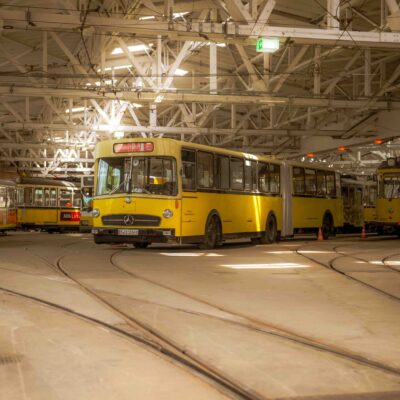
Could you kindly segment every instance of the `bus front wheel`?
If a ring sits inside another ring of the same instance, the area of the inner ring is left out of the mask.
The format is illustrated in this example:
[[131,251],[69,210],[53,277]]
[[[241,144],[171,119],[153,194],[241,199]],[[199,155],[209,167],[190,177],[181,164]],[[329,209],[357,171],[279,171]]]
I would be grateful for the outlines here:
[[277,224],[275,216],[272,214],[270,214],[267,219],[266,225],[266,229],[261,238],[260,239],[260,243],[265,244],[271,244],[277,242],[278,237]]
[[200,248],[205,250],[214,248],[218,245],[220,241],[221,233],[220,225],[218,219],[218,217],[214,215],[209,220],[206,225],[204,238],[202,243],[200,243]]
[[151,243],[147,242],[135,242],[134,245],[135,248],[144,249],[146,249],[149,245]]

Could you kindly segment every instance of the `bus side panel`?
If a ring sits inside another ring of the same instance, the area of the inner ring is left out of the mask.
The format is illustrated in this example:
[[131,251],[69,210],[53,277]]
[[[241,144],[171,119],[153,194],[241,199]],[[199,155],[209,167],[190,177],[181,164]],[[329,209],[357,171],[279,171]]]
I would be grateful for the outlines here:
[[53,225],[57,224],[58,220],[57,209],[35,208],[18,208],[18,223],[22,225],[36,225],[38,226]]
[[316,228],[321,227],[325,212],[329,210],[333,216],[334,222],[334,226],[341,226],[343,223],[341,199],[327,199],[308,197],[294,196],[292,197],[293,219],[293,228]]

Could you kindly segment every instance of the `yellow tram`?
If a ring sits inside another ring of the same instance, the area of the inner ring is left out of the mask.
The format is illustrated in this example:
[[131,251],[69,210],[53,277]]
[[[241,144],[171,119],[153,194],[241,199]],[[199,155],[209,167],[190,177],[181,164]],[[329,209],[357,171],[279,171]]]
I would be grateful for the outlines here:
[[81,196],[80,221],[79,231],[83,233],[90,233],[92,229],[93,225],[93,218],[92,214],[93,204],[93,194],[94,176],[83,176],[81,182]]
[[133,243],[137,247],[144,248],[154,242],[197,243],[204,248],[212,248],[229,238],[249,237],[255,242],[270,243],[276,241],[279,236],[291,236],[298,229],[323,229],[326,239],[335,228],[343,224],[339,176],[332,171],[284,162],[274,159],[207,146],[167,139],[123,139],[98,143],[96,147],[95,178],[95,193],[93,201],[93,234],[96,243]]
[[377,221],[378,233],[382,233],[386,231],[396,233],[400,236],[400,158],[390,158],[378,168],[378,189],[377,212]]
[[0,234],[10,230],[16,230],[17,224],[17,213],[15,201],[16,199],[16,186],[14,182],[6,180],[0,180]]
[[59,180],[29,177],[19,177],[17,181],[18,226],[24,229],[39,229],[44,230],[50,233],[78,230],[80,218],[80,202],[81,200],[78,187],[73,183]]

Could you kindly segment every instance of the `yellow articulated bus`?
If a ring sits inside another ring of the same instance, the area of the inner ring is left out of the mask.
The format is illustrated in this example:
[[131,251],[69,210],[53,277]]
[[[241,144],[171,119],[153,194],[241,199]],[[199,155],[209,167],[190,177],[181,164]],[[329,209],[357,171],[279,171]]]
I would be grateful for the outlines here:
[[204,248],[212,248],[227,239],[246,237],[257,243],[273,243],[281,236],[292,236],[295,230],[309,228],[315,230],[322,226],[326,239],[336,226],[343,224],[340,214],[342,208],[338,176],[334,172],[300,165],[296,165],[269,158],[212,147],[168,139],[123,139],[98,143],[96,150],[95,177],[95,192],[93,200],[93,234],[96,243],[133,243],[135,247],[144,248],[155,242],[195,243]]
[[14,182],[6,180],[0,180],[0,234],[10,230],[16,230],[17,224],[17,212],[15,203],[16,197],[16,186]]
[[396,233],[400,236],[400,158],[396,159],[390,158],[378,168],[378,186],[377,215],[377,225],[378,233],[382,233],[386,231]]
[[50,233],[56,232],[73,231],[79,229],[80,213],[80,204],[81,198],[78,187],[74,183],[50,179],[30,177],[19,177],[17,181],[18,226],[24,229],[39,229],[44,230]]

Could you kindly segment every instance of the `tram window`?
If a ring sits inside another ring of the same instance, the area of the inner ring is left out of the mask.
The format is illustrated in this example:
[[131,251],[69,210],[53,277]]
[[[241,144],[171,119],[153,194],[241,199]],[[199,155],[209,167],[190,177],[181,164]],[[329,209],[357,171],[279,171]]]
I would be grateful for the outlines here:
[[377,191],[376,187],[370,187],[369,190],[368,205],[373,206],[375,205],[377,197]]
[[51,188],[50,191],[50,199],[49,206],[52,207],[56,207],[57,205],[57,190],[55,188]]
[[399,198],[400,198],[400,174],[392,173],[394,174],[384,174],[383,177],[384,193],[384,197],[388,199]]
[[326,196],[327,189],[326,184],[326,176],[325,171],[317,170],[317,195],[320,196]]
[[222,156],[217,156],[217,174],[218,188],[224,190],[230,189],[229,188],[229,164],[230,162],[228,157]]
[[190,190],[195,190],[195,165],[196,155],[195,151],[183,149],[181,154],[182,162],[182,185],[183,189]]
[[78,208],[80,208],[81,203],[81,199],[80,195],[78,191],[73,191],[73,207]]
[[293,186],[294,194],[304,194],[305,192],[304,170],[304,168],[298,167],[293,167]]
[[362,189],[361,187],[357,187],[356,189],[355,187],[355,204],[358,205],[362,205]]
[[259,191],[263,193],[268,193],[269,191],[269,171],[268,164],[266,163],[259,162],[258,165],[258,183]]
[[8,189],[7,187],[7,207],[10,208],[14,208],[15,206],[15,202],[16,192],[14,188],[9,187]]
[[335,196],[336,196],[335,176],[334,172],[328,171],[326,171],[326,175],[327,191],[328,196],[334,197]]
[[34,205],[37,206],[43,206],[44,204],[44,189],[42,188],[34,188]]
[[71,207],[72,205],[72,191],[67,189],[61,189],[60,192],[60,207]]
[[244,163],[242,159],[232,158],[230,160],[230,170],[231,176],[230,174],[231,189],[236,190],[243,190],[244,186]]
[[44,191],[44,205],[45,207],[49,207],[50,205],[50,188],[45,188]]
[[6,206],[6,188],[4,187],[0,187],[0,208],[5,208]]
[[33,201],[33,188],[29,187],[26,187],[22,190],[24,190],[23,196],[24,196],[23,200],[23,204],[26,205],[32,205]]
[[250,191],[253,190],[252,168],[252,162],[249,160],[245,160],[244,163],[244,173],[245,189],[246,191]]
[[197,154],[197,185],[201,188],[214,188],[214,167],[213,154],[200,151]]
[[278,194],[280,191],[280,166],[275,164],[269,164],[270,178],[270,192],[274,194]]

